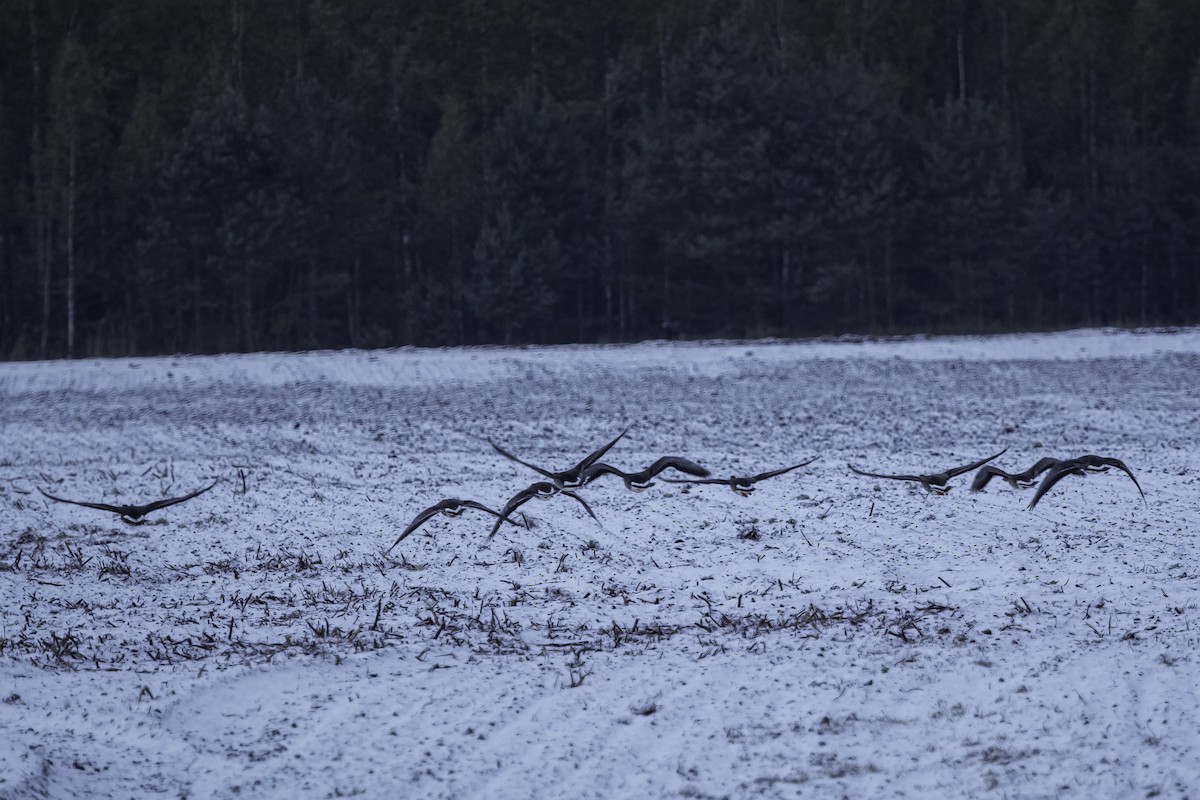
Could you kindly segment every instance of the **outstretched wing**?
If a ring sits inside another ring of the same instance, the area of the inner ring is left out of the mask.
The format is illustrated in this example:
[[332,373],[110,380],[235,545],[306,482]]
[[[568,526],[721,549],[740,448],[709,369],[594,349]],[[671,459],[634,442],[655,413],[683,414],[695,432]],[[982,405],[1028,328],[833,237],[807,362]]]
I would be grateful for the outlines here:
[[125,514],[129,508],[115,506],[107,504],[73,500],[59,497],[50,494],[46,492],[39,487],[39,492],[46,497],[57,502],[67,503],[90,508],[107,511],[119,514]]
[[677,479],[663,478],[662,482],[677,484],[700,484],[723,485],[728,486],[732,485],[733,479],[713,478],[703,479],[699,478],[681,479]]
[[1128,467],[1119,459],[1106,457],[1102,457],[1098,460],[1105,464],[1119,469],[1128,475],[1138,489],[1144,503],[1147,503],[1145,496],[1136,478]]
[[534,488],[537,484],[523,490],[515,495],[505,504],[489,533],[488,538],[493,538],[505,520],[511,521],[508,517],[519,507],[537,495],[536,489]]
[[437,504],[426,509],[420,512],[404,530],[390,547],[384,552],[390,553],[398,544],[430,519],[442,511],[445,507],[446,501],[442,501]]
[[1031,479],[1040,475],[1061,462],[1061,460],[1055,458],[1045,457],[1038,460],[1026,473]]
[[1026,510],[1032,510],[1041,498],[1058,482],[1067,475],[1078,473],[1079,465],[1073,459],[1061,462],[1050,469],[1038,487]]
[[618,442],[627,434],[631,426],[627,426],[619,435],[609,442],[591,453],[576,465],[574,471],[581,471],[591,466],[602,457]]
[[604,475],[614,475],[624,479],[628,479],[632,476],[606,463],[601,462],[599,463],[594,463],[582,470],[579,476],[579,485],[583,486],[595,480]]
[[136,508],[137,516],[144,515],[153,511],[175,505],[189,500],[212,489],[220,481],[218,479],[208,486],[181,497],[165,499],[153,502]]
[[1013,476],[1006,472],[995,467],[989,466],[984,466],[975,476],[970,487],[971,491],[981,491],[993,477],[999,477],[1007,479],[1011,479]]
[[787,467],[763,473],[749,478],[750,482],[756,482],[781,475],[814,462],[820,456],[818,456],[803,462]]
[[502,514],[483,504],[472,500],[459,500],[458,503],[463,506],[483,511],[499,518],[503,518]]
[[553,479],[554,475],[542,468],[521,459],[501,447],[489,438],[488,441],[492,448],[497,452],[508,459],[527,467],[544,476]]
[[563,490],[559,494],[570,497],[580,503],[591,517],[598,522],[598,519],[589,504],[581,497],[575,493],[568,490]]
[[859,475],[878,478],[887,479],[915,481],[919,482],[923,480],[921,476],[886,474],[875,473],[861,470],[848,463],[847,467],[853,472]]
[[948,470],[945,474],[950,478],[952,478],[969,471],[979,468],[1008,451],[1007,447],[1001,451],[991,456],[966,465]]
[[655,461],[652,465],[638,475],[644,474],[647,479],[655,477],[667,469],[674,469],[683,473],[699,477],[707,477],[711,474],[709,470],[683,457],[671,456],[664,456]]

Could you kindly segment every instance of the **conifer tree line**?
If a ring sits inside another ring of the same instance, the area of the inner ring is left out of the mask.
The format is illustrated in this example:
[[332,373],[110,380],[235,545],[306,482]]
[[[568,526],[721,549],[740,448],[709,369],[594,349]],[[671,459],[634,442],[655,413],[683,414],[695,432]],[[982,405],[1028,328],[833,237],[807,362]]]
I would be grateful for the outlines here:
[[632,340],[641,338],[1022,330],[1068,326],[1191,324],[1200,318],[1200,3],[1170,0],[509,0],[0,0],[0,359],[374,346]]

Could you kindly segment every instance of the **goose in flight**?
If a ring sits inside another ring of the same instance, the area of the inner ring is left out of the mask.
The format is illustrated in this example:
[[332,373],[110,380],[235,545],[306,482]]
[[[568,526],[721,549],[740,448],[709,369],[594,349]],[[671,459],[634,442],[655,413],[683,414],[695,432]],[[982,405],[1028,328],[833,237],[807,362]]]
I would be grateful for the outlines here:
[[1063,461],[1051,469],[1038,487],[1033,498],[1027,507],[1027,510],[1033,509],[1041,498],[1059,481],[1064,477],[1071,474],[1086,474],[1092,472],[1103,472],[1108,471],[1110,467],[1115,467],[1128,475],[1138,489],[1144,503],[1148,502],[1136,478],[1124,462],[1116,458],[1104,457],[1089,454],[1076,458]]
[[513,461],[531,469],[547,478],[560,488],[570,489],[577,488],[583,485],[580,480],[581,473],[596,462],[605,454],[622,438],[626,435],[631,426],[627,426],[619,435],[609,442],[591,453],[572,468],[559,472],[552,472],[525,461],[504,449],[490,439],[487,440],[496,452]]
[[1009,473],[996,467],[989,465],[982,467],[975,477],[970,487],[972,492],[982,490],[993,477],[1001,478],[1014,488],[1030,488],[1038,476],[1062,461],[1058,459],[1046,457],[1038,460],[1035,464],[1025,471],[1018,473]]
[[622,479],[627,489],[634,492],[641,492],[653,486],[653,479],[666,469],[674,469],[683,473],[703,478],[711,474],[709,470],[685,458],[674,456],[663,456],[645,469],[634,473],[627,473],[610,465],[600,462],[595,463],[583,470],[579,477],[580,486],[585,486],[605,474],[616,475]]
[[509,516],[519,507],[534,498],[545,500],[560,494],[570,497],[580,503],[593,519],[597,519],[590,505],[577,494],[554,483],[544,481],[534,483],[514,496],[505,504],[491,530],[488,537],[490,540],[495,535],[504,521],[510,521]]
[[905,475],[883,474],[864,471],[857,468],[850,464],[846,464],[852,472],[860,475],[870,477],[918,482],[924,487],[927,492],[938,495],[944,495],[949,492],[951,487],[947,486],[949,480],[964,473],[983,466],[1006,452],[1007,448],[994,455],[960,467],[949,469],[943,472],[926,475]]
[[664,482],[673,483],[725,485],[741,496],[748,497],[755,489],[755,483],[784,474],[814,462],[819,456],[812,459],[787,467],[766,472],[752,476],[732,476],[727,479],[714,478],[702,479],[663,479]]
[[59,497],[50,494],[39,488],[39,493],[52,500],[110,512],[118,514],[122,522],[132,525],[146,524],[145,516],[154,511],[188,501],[212,489],[219,482],[219,478],[208,486],[181,497],[163,499],[142,505],[114,505],[73,500]]
[[480,510],[502,519],[500,513],[476,501],[448,498],[420,512],[400,535],[386,553],[390,553],[399,543],[426,522],[439,514],[449,517],[458,517],[468,508]]

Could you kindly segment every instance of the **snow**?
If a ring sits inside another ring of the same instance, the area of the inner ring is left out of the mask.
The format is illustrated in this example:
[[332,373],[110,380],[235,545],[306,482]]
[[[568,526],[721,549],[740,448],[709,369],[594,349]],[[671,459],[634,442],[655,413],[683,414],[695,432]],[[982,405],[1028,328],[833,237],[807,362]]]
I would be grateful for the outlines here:
[[[735,797],[1196,797],[1200,790],[1200,705],[1197,610],[1200,329],[1131,332],[1103,330],[991,337],[680,343],[585,347],[418,349],[0,364],[0,745],[0,798],[85,796],[551,798]],[[563,497],[525,505],[532,528],[507,525],[489,542],[490,516],[435,517],[385,557],[384,551],[417,512],[448,496],[499,505],[539,476],[491,451],[489,437],[531,462],[563,470],[630,423],[634,426],[604,461],[635,470],[666,454],[689,456],[724,478],[821,458],[740,498],[725,487],[660,484],[634,495],[613,478],[581,489],[600,522]],[[975,495],[965,474],[946,497],[928,496],[917,485],[853,476],[845,463],[883,472],[935,472],[1006,448],[996,465],[1017,472],[1041,457],[1093,453],[1121,457],[1140,479],[1148,503],[1120,472],[1065,479],[1030,512],[1029,494],[996,481]],[[191,492],[219,476],[217,488],[131,528],[105,512],[46,501],[38,492],[124,504]]]

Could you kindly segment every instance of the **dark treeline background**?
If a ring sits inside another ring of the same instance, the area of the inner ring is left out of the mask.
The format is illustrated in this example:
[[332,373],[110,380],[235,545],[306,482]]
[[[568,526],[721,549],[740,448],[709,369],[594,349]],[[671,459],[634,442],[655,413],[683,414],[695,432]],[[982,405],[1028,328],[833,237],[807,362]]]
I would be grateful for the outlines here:
[[609,341],[664,336],[787,336],[837,332],[978,331],[1102,324],[1177,324],[1200,320],[1200,3],[1169,0],[436,0],[382,3],[334,0],[0,0],[0,358],[491,342]]

